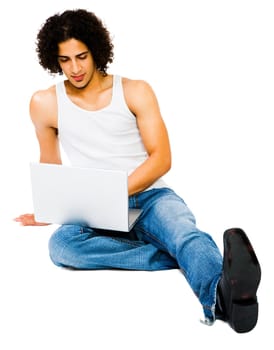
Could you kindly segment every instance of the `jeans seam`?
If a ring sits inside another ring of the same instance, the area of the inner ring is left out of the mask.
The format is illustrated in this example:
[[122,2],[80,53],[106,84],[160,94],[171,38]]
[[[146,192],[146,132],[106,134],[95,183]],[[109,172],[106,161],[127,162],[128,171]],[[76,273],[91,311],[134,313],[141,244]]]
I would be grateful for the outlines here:
[[134,247],[140,247],[141,245],[136,241],[131,241],[131,240],[118,237],[113,237],[109,236],[109,237],[111,240],[121,242],[126,243]]
[[[111,240],[115,241],[122,242],[126,243],[134,247],[138,247],[141,245],[136,241],[125,238],[119,237],[114,237],[110,235],[102,235],[102,237],[107,237]],[[84,227],[80,227],[80,232],[81,234],[86,233],[83,228]],[[101,235],[96,235],[99,236]]]
[[[162,247],[164,248],[158,248],[160,249],[167,252],[167,253],[172,256],[171,257],[175,258],[168,250],[165,244],[159,240],[156,236],[152,234],[148,231],[147,231],[142,227],[138,227],[138,231],[139,230],[146,235],[151,238],[153,238],[151,239],[155,241]],[[152,242],[151,244],[153,244]]]

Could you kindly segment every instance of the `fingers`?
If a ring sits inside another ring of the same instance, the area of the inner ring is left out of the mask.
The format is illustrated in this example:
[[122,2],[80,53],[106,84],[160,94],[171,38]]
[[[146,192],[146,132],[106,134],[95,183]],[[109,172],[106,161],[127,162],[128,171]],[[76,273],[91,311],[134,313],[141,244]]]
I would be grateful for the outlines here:
[[23,214],[14,219],[14,221],[18,222],[23,225],[25,226],[26,225],[30,225],[30,224],[35,222],[34,217],[34,215],[32,214]]
[[23,226],[43,226],[50,225],[46,223],[36,222],[34,215],[35,214],[22,214],[13,220],[19,223]]

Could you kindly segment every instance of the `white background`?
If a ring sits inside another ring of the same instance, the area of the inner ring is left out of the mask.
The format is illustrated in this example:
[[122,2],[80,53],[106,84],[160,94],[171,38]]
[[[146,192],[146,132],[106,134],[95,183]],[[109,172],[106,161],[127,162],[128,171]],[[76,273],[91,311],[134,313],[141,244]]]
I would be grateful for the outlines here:
[[[190,348],[223,349],[239,348],[258,349],[263,339],[272,341],[273,288],[271,284],[273,261],[273,132],[272,128],[273,110],[274,59],[273,40],[274,29],[272,1],[173,0],[165,1],[89,0],[71,0],[50,2],[12,1],[0,5],[1,120],[0,155],[1,159],[0,210],[1,224],[0,249],[1,288],[0,293],[1,349],[99,349],[177,349]],[[155,90],[169,131],[173,154],[173,168],[165,179],[183,197],[195,214],[199,228],[211,233],[222,251],[222,233],[227,227],[240,226],[247,232],[255,248],[263,270],[262,281],[259,291],[260,315],[258,325],[252,332],[242,335],[236,334],[224,323],[218,322],[211,328],[200,324],[201,308],[181,274],[178,270],[151,273],[147,272],[99,271],[74,272],[56,268],[48,259],[47,242],[54,227],[34,228],[22,228],[12,221],[13,216],[32,211],[28,162],[39,158],[38,146],[28,112],[29,99],[35,90],[46,88],[56,82],[38,64],[35,51],[35,40],[37,32],[46,18],[59,11],[81,7],[93,11],[105,22],[113,37],[115,48],[115,60],[108,71],[132,78],[147,80]]]

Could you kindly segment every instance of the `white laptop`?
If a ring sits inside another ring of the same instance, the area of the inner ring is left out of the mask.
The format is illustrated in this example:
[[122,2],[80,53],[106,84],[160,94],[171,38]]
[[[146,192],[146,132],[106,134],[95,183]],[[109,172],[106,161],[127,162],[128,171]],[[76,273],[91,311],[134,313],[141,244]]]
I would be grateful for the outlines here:
[[78,224],[100,229],[129,232],[143,210],[138,209],[129,209],[128,198],[127,172],[114,170],[106,170],[90,168],[84,168],[61,165],[41,163],[30,163],[32,195],[35,219],[39,222],[57,224]]

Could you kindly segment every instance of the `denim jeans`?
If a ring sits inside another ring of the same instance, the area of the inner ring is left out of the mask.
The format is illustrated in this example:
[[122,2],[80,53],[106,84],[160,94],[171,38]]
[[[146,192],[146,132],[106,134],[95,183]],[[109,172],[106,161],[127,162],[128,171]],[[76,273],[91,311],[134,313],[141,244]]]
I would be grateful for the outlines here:
[[50,257],[57,266],[69,267],[77,269],[109,269],[113,268],[137,270],[159,270],[180,268],[193,291],[200,301],[207,319],[214,320],[214,309],[216,301],[216,289],[222,270],[222,256],[217,246],[209,234],[201,231],[196,227],[195,218],[183,200],[172,190],[168,188],[162,188],[145,191],[129,197],[129,207],[134,208],[140,208],[144,210],[130,233],[110,232],[74,225],[61,225],[50,238],[49,245]]

